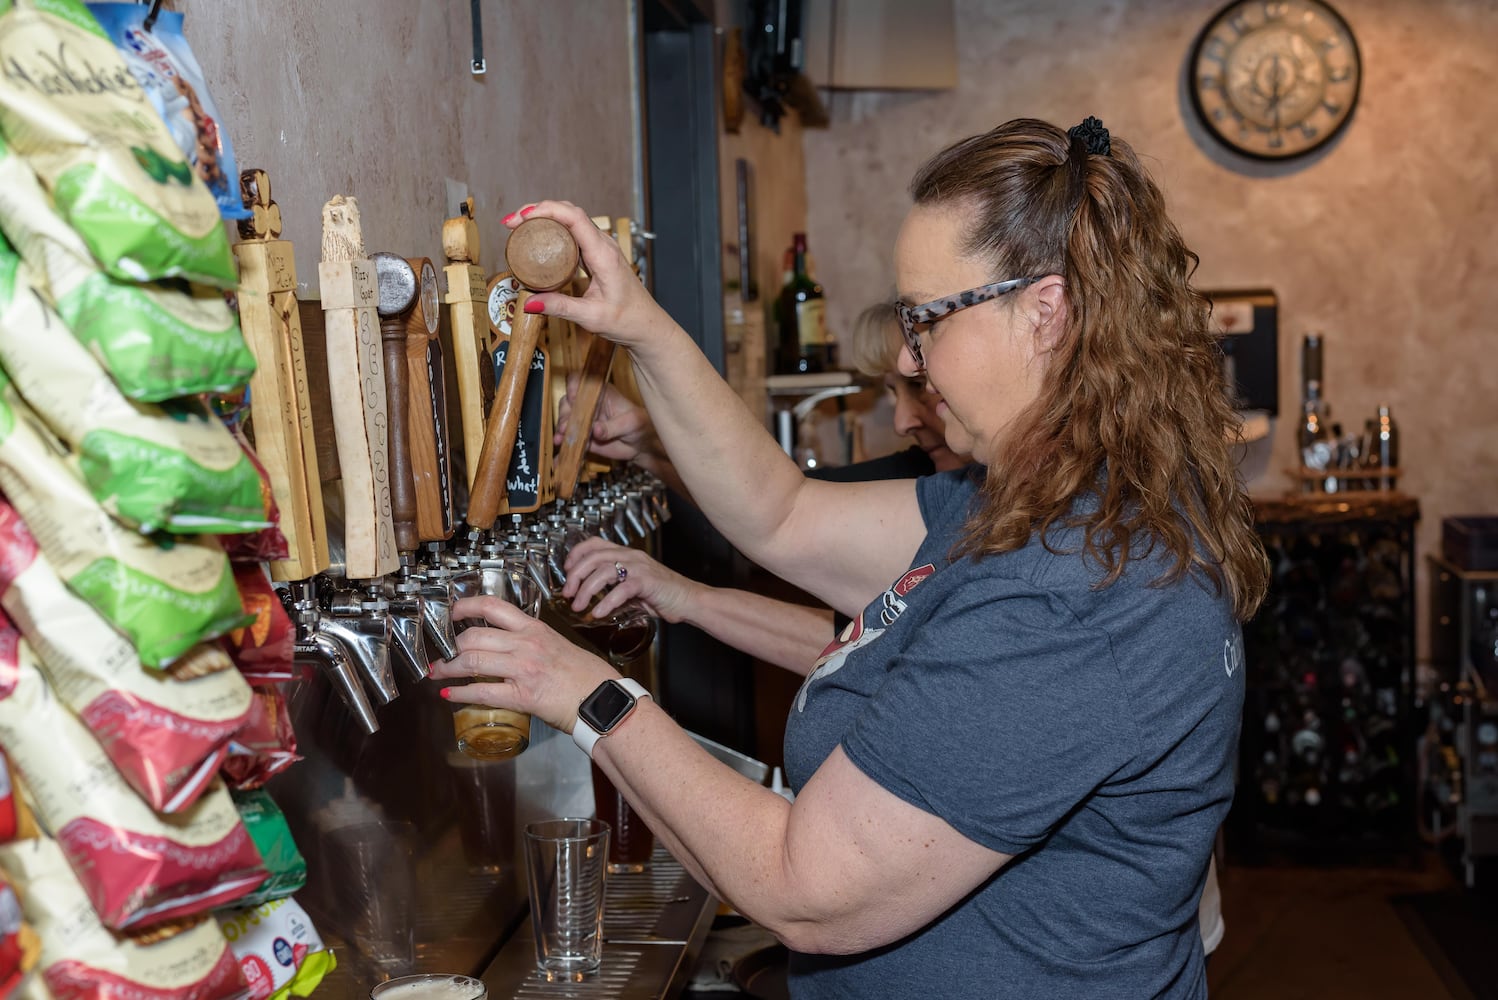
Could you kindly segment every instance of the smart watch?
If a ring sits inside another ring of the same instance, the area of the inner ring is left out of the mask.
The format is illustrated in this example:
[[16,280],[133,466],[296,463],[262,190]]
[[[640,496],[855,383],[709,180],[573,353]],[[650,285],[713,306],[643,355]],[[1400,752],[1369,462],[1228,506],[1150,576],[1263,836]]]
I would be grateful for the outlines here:
[[574,741],[591,759],[596,743],[615,729],[632,713],[640,699],[650,698],[650,692],[634,679],[623,678],[608,680],[599,685],[579,706],[577,718],[572,734]]

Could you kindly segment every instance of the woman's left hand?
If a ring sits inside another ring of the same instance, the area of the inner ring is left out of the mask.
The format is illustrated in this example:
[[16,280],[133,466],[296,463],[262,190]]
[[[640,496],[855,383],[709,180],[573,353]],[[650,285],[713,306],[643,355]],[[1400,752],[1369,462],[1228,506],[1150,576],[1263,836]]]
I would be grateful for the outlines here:
[[432,678],[478,678],[478,682],[443,690],[449,700],[526,712],[561,731],[571,733],[579,704],[602,682],[620,675],[601,658],[585,651],[548,626],[498,597],[482,596],[461,599],[452,606],[453,621],[481,617],[490,627],[470,627],[457,636],[458,657],[430,665]]

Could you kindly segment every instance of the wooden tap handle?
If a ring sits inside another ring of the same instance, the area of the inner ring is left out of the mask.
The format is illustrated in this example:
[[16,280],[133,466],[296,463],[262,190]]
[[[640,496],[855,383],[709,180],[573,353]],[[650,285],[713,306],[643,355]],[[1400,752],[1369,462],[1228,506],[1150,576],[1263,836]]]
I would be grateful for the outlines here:
[[616,344],[601,336],[590,335],[584,359],[579,371],[579,381],[556,462],[556,494],[563,499],[569,499],[573,496],[581,470],[586,447],[613,361]]
[[416,525],[417,505],[412,469],[409,420],[410,392],[406,355],[406,315],[381,316],[380,331],[383,354],[383,369],[386,393],[389,442],[388,449],[392,522],[397,550],[403,553],[416,551],[420,545]]
[[408,382],[408,436],[416,504],[416,527],[421,542],[442,540],[450,536],[453,526],[451,473],[448,458],[444,386],[444,357],[439,336],[440,298],[435,267],[426,257],[407,260],[418,279],[419,291],[415,305],[407,315],[405,325],[405,360]]
[[337,195],[323,207],[322,259],[318,271],[322,295],[328,386],[343,492],[345,571],[349,579],[372,579],[394,571],[400,565],[391,522],[388,415],[377,312],[379,297],[375,263],[365,256],[357,200]]
[[523,312],[529,293],[522,289],[517,302],[517,310],[508,342],[505,365],[488,414],[484,444],[470,498],[467,520],[471,527],[484,531],[491,527],[506,496],[505,480],[515,445],[526,383],[534,354],[546,321],[544,316]]
[[551,219],[537,218],[524,221],[510,233],[505,252],[507,267],[525,288],[538,292],[557,291],[573,279],[580,263],[580,251],[571,234],[564,225]]

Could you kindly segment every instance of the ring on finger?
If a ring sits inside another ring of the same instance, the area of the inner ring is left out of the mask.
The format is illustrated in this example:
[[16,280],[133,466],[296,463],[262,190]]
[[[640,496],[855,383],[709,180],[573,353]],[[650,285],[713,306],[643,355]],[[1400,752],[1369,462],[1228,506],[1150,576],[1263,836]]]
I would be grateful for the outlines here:
[[627,568],[623,566],[621,562],[615,560],[614,565],[618,583],[622,583],[628,578],[628,572]]

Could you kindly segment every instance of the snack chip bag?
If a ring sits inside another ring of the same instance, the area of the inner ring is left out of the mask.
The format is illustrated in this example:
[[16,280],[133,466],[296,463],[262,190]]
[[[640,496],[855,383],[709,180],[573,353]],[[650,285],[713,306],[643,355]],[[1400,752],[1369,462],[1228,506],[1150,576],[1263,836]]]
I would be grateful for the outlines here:
[[36,963],[41,944],[34,931],[25,920],[18,899],[8,881],[0,874],[0,1000],[9,997]]
[[263,790],[231,791],[231,796],[243,822],[258,850],[270,876],[260,887],[237,902],[238,907],[253,907],[292,895],[305,885],[307,877],[306,863],[296,844],[283,814],[269,794]]
[[294,663],[295,629],[279,596],[272,587],[263,565],[237,562],[234,566],[234,573],[244,610],[256,617],[251,624],[231,632],[220,640],[245,678],[252,684],[262,685],[298,678],[302,673]]
[[197,400],[183,400],[157,405],[128,401],[94,357],[65,332],[61,319],[29,285],[29,269],[0,235],[0,363],[28,403],[78,456],[78,470],[93,496],[116,518],[144,533],[163,530],[179,533],[257,532],[267,526],[259,472],[226,426]]
[[88,727],[128,783],[156,812],[174,812],[189,806],[210,785],[234,735],[249,718],[253,691],[216,643],[196,646],[177,663],[194,667],[192,680],[176,680],[162,673],[144,670],[131,644],[61,582],[12,507],[0,501],[0,603],[41,659],[41,667],[51,687]]
[[244,994],[245,984],[236,959],[217,922],[208,918],[172,936],[146,943],[144,939],[112,933],[98,919],[83,888],[56,841],[43,838],[0,847],[0,863],[14,880],[24,914],[41,938],[39,961],[43,989],[30,990],[31,1000],[231,1000]]
[[216,783],[189,808],[165,817],[151,810],[126,783],[92,735],[50,690],[28,645],[12,630],[0,634],[0,680],[6,690],[0,700],[0,740],[23,777],[41,826],[52,832],[100,919],[114,930],[143,929],[153,924],[230,904],[258,887],[268,877],[259,855],[224,786]]
[[220,125],[220,119],[198,63],[182,32],[183,14],[161,9],[149,31],[144,24],[150,7],[138,3],[90,2],[87,6],[114,43],[124,61],[150,99],[176,143],[215,198],[223,218],[236,220],[251,217],[239,198],[238,173],[229,138]]
[[233,790],[242,791],[260,788],[271,778],[302,758],[297,754],[297,744],[285,697],[276,686],[258,686],[253,688],[254,698],[249,718],[245,725],[230,741],[228,754],[221,767],[221,775]]
[[148,97],[92,14],[77,0],[0,0],[0,129],[9,144],[34,168],[64,220],[75,230],[104,269],[115,277],[139,282],[178,277],[228,288],[236,283],[235,266],[216,201],[184,157]]
[[222,911],[215,915],[240,964],[252,1000],[264,1000],[292,995],[307,997],[325,975],[337,967],[332,952],[326,948],[307,914],[293,899],[286,898],[255,906]]
[[176,541],[170,536],[142,536],[119,525],[96,502],[65,466],[66,449],[48,433],[0,372],[0,487],[27,525],[56,572],[70,588],[130,639],[144,665],[163,668],[201,641],[219,636],[249,621],[240,604],[230,564],[213,541]]
[[110,277],[101,270],[80,238],[56,213],[30,165],[9,149],[0,133],[0,227],[29,267],[31,284],[51,301],[74,337],[102,364],[127,398],[153,402],[204,392],[228,392],[243,385],[255,369],[255,360],[239,331],[237,318],[219,291],[178,281],[139,284]]

